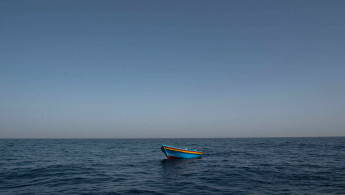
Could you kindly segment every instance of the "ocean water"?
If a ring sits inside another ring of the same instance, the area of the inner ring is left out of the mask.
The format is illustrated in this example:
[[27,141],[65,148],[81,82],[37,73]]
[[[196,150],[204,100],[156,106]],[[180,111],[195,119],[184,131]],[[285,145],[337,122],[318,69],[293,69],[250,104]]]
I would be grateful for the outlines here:
[[[17,139],[0,139],[0,194],[133,194],[137,193],[146,194],[345,194],[345,137],[336,138],[270,138],[206,139]],[[161,144],[183,147],[194,147],[204,151],[204,157],[200,159],[182,160],[168,160],[160,150]]]

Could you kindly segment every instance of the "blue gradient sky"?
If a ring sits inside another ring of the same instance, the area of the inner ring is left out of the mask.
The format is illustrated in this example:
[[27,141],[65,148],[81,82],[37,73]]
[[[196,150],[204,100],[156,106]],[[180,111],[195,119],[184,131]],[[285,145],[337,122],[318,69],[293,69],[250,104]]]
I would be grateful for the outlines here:
[[162,137],[246,137],[303,136],[345,136],[345,1],[173,1],[12,1],[0,1],[0,138],[139,138]]

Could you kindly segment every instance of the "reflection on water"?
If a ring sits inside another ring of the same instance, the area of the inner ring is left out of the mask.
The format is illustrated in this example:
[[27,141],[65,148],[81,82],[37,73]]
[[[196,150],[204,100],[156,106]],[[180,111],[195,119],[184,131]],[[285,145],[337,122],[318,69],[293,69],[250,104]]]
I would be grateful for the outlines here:
[[198,172],[198,169],[196,165],[197,162],[203,159],[163,159],[161,162],[161,163],[163,178],[174,178],[178,176],[189,175],[193,174]]

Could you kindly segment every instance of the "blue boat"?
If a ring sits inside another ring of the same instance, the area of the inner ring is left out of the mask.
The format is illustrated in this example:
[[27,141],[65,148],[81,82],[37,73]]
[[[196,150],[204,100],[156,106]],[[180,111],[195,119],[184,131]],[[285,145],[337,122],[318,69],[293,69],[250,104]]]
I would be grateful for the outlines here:
[[175,147],[164,145],[162,145],[161,149],[162,151],[168,159],[187,159],[196,158],[200,158],[203,156],[203,152],[201,151],[197,151],[197,150],[193,148],[185,149]]

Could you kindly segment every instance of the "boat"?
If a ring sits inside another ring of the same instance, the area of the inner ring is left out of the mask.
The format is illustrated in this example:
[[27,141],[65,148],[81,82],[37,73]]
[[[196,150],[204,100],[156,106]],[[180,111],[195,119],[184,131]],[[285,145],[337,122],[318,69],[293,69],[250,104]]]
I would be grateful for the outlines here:
[[200,158],[203,156],[203,152],[193,148],[186,148],[184,149],[171,146],[168,146],[163,144],[161,148],[162,151],[168,159],[187,159],[196,158]]

